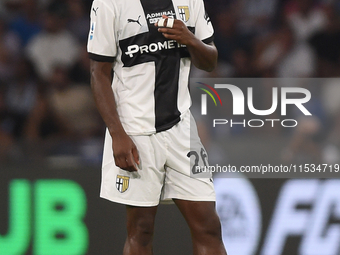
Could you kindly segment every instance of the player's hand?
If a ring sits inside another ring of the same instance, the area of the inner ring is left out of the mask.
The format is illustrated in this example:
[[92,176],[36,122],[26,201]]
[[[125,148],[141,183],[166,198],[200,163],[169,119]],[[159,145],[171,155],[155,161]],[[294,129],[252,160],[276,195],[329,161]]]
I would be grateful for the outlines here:
[[[159,26],[158,31],[162,33],[164,37],[171,40],[175,40],[179,43],[185,45],[189,45],[191,44],[193,40],[197,40],[195,36],[187,27],[181,20],[175,19],[174,22],[173,27],[171,28],[166,27],[168,20],[166,20],[170,17],[163,15],[162,18],[165,19],[164,26],[165,27],[160,27]],[[154,26],[158,26],[158,22],[156,22]]]
[[112,137],[112,145],[115,163],[118,167],[122,169],[127,171],[132,172],[138,171],[137,165],[141,164],[140,163],[139,158],[138,151],[135,145],[129,136],[124,132],[125,133],[120,133],[113,136]]

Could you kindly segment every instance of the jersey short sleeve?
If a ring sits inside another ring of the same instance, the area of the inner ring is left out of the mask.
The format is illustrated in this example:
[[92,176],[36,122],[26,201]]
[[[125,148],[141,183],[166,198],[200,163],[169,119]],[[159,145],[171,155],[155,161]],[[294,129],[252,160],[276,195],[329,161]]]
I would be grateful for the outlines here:
[[115,27],[115,14],[113,8],[110,4],[105,2],[101,0],[95,0],[92,5],[91,10],[91,18],[89,35],[87,48],[91,59],[102,62],[113,62],[115,58],[117,53],[117,49]]
[[203,0],[196,0],[195,7],[196,19],[196,23],[195,25],[196,31],[195,33],[196,37],[205,43],[209,43],[213,41],[214,37],[214,32],[212,24],[210,19],[205,9],[205,8]]

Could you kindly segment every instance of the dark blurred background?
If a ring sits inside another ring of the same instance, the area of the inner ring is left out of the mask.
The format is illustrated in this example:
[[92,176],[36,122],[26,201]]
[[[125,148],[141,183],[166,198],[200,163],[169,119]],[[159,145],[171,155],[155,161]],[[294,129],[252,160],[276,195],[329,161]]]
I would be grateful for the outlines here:
[[[79,159],[83,162],[100,163],[101,148],[104,126],[95,108],[90,90],[89,60],[86,51],[86,47],[89,25],[89,14],[92,0],[1,0],[0,8],[0,161],[41,159],[47,157],[56,163],[56,157],[66,157],[73,162]],[[337,77],[340,72],[340,5],[339,1],[323,0],[205,0],[206,7],[215,28],[215,43],[219,51],[219,65],[213,73],[207,73],[194,69],[191,77],[201,78],[212,77],[296,77]],[[321,87],[318,92],[321,101],[318,106],[321,118],[334,117],[334,125],[339,126],[338,110],[340,107],[337,98],[327,96],[340,93],[339,87],[336,83]],[[268,92],[264,99],[270,101],[272,95]],[[328,131],[339,139],[336,131]],[[259,90],[270,91],[267,87],[263,86]]]
[[26,0],[22,1],[1,1],[0,6],[0,138],[0,160],[29,160],[55,156],[74,156],[70,159],[76,160],[78,156],[98,164],[100,151],[97,140],[103,136],[103,124],[100,119],[94,105],[90,89],[89,61],[86,50],[86,46],[89,26],[89,12],[92,1],[71,0],[67,1],[47,1]]

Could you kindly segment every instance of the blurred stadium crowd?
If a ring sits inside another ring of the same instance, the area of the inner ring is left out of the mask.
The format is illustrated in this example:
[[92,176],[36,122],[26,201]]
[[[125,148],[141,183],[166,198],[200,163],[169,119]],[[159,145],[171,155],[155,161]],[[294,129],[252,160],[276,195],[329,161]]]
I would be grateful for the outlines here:
[[[53,155],[78,155],[90,161],[100,161],[102,141],[104,126],[95,108],[90,89],[89,61],[86,50],[86,46],[89,27],[89,16],[92,0],[1,0],[0,5],[0,160],[38,159]],[[219,51],[219,66],[213,73],[203,73],[195,69],[192,73],[192,77],[271,77],[286,78],[318,77],[323,78],[338,77],[340,73],[340,2],[328,0],[206,0],[205,5],[215,29],[215,43]],[[340,144],[340,87],[336,81],[328,79],[328,83],[317,87],[313,103],[315,110],[315,121],[305,123],[296,131],[303,141],[294,138],[286,157],[302,144],[327,142],[331,147],[332,153],[339,153],[333,149]],[[263,85],[264,95],[269,95],[262,100],[271,103],[271,85]]]

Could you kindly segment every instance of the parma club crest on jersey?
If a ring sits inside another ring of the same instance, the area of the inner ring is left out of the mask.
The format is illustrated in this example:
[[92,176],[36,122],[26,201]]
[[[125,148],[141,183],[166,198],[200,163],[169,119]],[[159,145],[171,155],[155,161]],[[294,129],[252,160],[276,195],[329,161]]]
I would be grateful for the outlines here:
[[123,193],[128,189],[129,185],[129,181],[130,177],[119,175],[117,175],[116,183],[116,187],[119,192],[122,193]]
[[178,6],[179,14],[179,15],[182,21],[187,22],[189,20],[190,16],[189,7],[187,6]]

